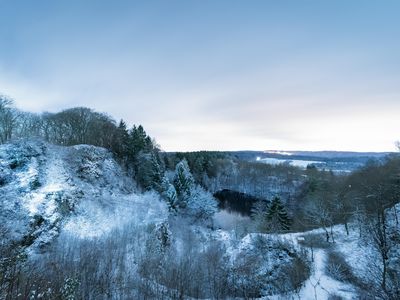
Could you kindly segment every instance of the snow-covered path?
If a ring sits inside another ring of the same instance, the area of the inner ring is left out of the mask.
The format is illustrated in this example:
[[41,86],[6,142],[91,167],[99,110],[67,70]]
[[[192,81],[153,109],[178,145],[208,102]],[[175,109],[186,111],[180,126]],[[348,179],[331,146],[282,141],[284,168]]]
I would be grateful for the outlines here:
[[330,296],[335,295],[339,296],[344,299],[356,299],[356,294],[353,286],[338,281],[330,277],[325,273],[326,260],[326,250],[322,249],[315,249],[314,252],[313,273],[310,277],[305,283],[299,294],[300,299],[311,299],[320,300],[329,299]]
[[[267,297],[267,299],[276,300],[286,299],[317,300],[327,300],[334,295],[342,298],[340,299],[357,299],[357,292],[354,286],[336,280],[325,273],[328,249],[314,248],[313,253],[313,257],[311,275],[304,283],[302,287],[298,293],[289,295],[275,295],[271,297]],[[285,240],[293,244],[298,251],[303,247],[310,251],[311,249],[305,246],[301,246],[298,241],[306,236],[310,234],[316,234],[323,233],[322,229],[318,229],[307,232],[291,233],[280,236]]]

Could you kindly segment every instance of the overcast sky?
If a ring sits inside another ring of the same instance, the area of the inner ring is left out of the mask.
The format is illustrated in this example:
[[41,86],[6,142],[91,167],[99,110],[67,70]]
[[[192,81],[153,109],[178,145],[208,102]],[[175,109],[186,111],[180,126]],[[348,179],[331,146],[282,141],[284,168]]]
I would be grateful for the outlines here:
[[148,133],[157,139],[164,150],[227,150],[250,149],[393,151],[395,140],[400,138],[400,1],[366,1],[279,0],[241,1],[230,0],[134,1],[40,1],[0,0],[0,92],[13,98],[19,108],[36,112],[55,111],[75,106],[87,106],[125,120],[130,124],[143,124]]

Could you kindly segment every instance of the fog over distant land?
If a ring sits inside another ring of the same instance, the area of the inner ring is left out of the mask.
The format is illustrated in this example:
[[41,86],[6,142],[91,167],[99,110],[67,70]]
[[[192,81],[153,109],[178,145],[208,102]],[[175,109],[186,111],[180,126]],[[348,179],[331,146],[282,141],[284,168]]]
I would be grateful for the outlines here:
[[400,1],[350,1],[193,1],[48,1],[0,1],[0,92],[13,98],[19,108],[35,112],[56,111],[74,106],[87,106],[125,120],[129,123],[143,124],[150,135],[155,137],[165,151],[194,150],[262,150],[266,149],[313,150],[395,151],[394,142],[400,138],[400,20],[398,16]]

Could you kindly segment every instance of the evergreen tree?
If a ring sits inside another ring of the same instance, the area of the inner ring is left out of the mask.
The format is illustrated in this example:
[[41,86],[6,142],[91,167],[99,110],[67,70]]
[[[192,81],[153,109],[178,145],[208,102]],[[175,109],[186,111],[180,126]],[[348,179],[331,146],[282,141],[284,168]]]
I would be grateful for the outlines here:
[[147,151],[150,142],[151,144],[151,140],[147,135],[141,124],[137,127],[134,125],[130,132],[130,138],[132,154],[135,157],[142,151],[146,149]]
[[128,146],[126,158],[128,169],[141,187],[147,190],[152,189],[159,191],[161,191],[161,185],[163,170],[161,161],[159,157],[158,149],[154,144],[151,138],[146,133],[143,127],[140,124],[138,127],[134,126],[132,128],[129,132],[127,147]]
[[154,189],[157,191],[161,191],[162,177],[162,171],[157,159],[156,155],[153,153],[148,153],[142,152],[138,154],[137,164],[137,168],[136,179],[139,185],[146,190]]
[[183,213],[192,218],[196,221],[201,220],[209,220],[212,215],[217,211],[217,203],[211,194],[195,183],[195,181],[185,158],[176,165],[173,183],[176,191],[177,199],[175,207]]
[[286,210],[279,197],[275,197],[271,202],[269,206],[268,207],[266,214],[266,219],[271,231],[289,230],[291,222],[290,218],[289,218]]
[[183,160],[179,162],[176,166],[175,170],[175,174],[173,182],[178,196],[181,200],[186,200],[190,197],[194,184],[194,180],[189,168],[188,164],[185,158]]
[[117,158],[123,162],[126,163],[127,158],[129,154],[129,135],[126,123],[121,119],[116,130],[116,131],[112,147],[112,149],[111,149]]
[[156,152],[151,152],[151,164],[152,172],[151,176],[152,182],[152,188],[159,192],[163,189],[162,188],[163,170],[160,164],[160,160]]
[[173,184],[170,183],[170,182],[166,176],[165,175],[162,179],[162,190],[161,195],[163,198],[167,203],[170,211],[172,211],[176,212],[178,208],[178,198],[176,190]]

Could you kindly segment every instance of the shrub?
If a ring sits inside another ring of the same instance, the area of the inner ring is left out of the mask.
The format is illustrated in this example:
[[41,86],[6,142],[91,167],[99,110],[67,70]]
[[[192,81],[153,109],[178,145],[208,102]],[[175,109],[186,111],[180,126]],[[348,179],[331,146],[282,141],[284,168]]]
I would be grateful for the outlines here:
[[342,254],[338,253],[339,252],[330,251],[328,254],[326,268],[326,273],[333,278],[339,281],[353,283],[357,280],[356,279],[353,273],[351,268],[345,260]]
[[282,292],[289,292],[293,291],[298,292],[300,291],[304,283],[311,274],[311,263],[309,260],[307,251],[297,252],[295,256],[290,265],[284,266],[281,271],[281,276],[278,277],[285,279],[281,282],[279,282]]

